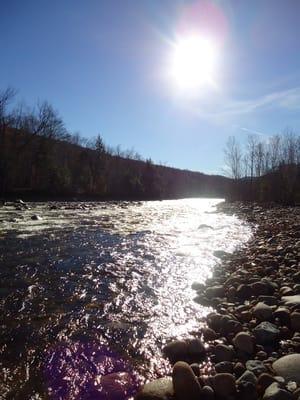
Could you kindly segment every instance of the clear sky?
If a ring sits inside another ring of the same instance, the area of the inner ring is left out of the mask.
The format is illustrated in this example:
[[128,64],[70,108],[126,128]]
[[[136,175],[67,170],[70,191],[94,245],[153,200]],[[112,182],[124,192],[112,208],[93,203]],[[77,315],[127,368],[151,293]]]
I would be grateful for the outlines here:
[[[228,136],[234,135],[243,142],[250,131],[267,137],[289,126],[299,133],[300,122],[300,0],[226,0],[220,1],[184,0],[0,0],[0,89],[10,85],[17,89],[19,97],[32,106],[37,100],[48,100],[60,113],[70,131],[78,131],[88,138],[100,132],[107,144],[127,148],[134,147],[142,156],[174,166],[210,173],[220,173],[223,163],[223,149]],[[205,83],[192,92],[180,90],[172,78],[170,63],[176,42],[191,32],[196,32],[213,41],[215,54],[213,84]]]

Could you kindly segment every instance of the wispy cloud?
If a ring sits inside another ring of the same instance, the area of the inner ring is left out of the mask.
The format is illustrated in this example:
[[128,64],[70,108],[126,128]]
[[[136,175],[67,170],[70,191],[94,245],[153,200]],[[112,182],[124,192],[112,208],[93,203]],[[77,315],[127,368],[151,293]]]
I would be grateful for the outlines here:
[[[197,108],[197,114],[201,117],[209,119],[227,119],[225,118],[245,115],[264,110],[276,110],[280,109],[288,111],[300,111],[300,87],[296,87],[291,89],[275,91],[253,99],[245,100],[240,100],[222,99],[217,106],[211,103],[209,106],[202,105],[201,109]],[[259,134],[261,132],[253,132]],[[246,131],[249,128],[245,128]]]
[[256,130],[243,127],[240,127],[240,129],[249,133],[261,136],[270,135],[264,132],[258,131]]

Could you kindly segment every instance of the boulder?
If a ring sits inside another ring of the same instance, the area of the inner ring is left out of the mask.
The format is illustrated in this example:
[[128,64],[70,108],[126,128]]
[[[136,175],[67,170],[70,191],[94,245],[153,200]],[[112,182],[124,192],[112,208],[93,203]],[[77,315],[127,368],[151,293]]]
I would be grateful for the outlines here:
[[194,400],[199,400],[201,393],[201,387],[198,381],[191,368],[187,363],[179,361],[174,366],[172,375],[174,391],[177,400],[187,400],[185,399]]
[[169,398],[174,396],[174,392],[172,379],[169,377],[162,377],[164,378],[157,379],[148,383],[144,385],[135,397],[135,400],[168,400]]
[[286,381],[294,381],[300,385],[300,354],[290,354],[285,356],[284,356],[275,361],[272,365],[272,367],[276,374],[283,377]]

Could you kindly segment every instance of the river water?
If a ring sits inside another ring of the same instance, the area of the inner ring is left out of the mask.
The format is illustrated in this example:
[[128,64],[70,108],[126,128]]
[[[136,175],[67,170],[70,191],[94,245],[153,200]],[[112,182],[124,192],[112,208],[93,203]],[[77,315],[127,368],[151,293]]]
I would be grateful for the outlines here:
[[[161,354],[162,345],[173,338],[187,337],[200,329],[199,319],[210,310],[193,302],[194,293],[191,288],[192,282],[204,282],[210,275],[218,260],[212,253],[216,250],[232,251],[250,238],[251,229],[236,217],[216,212],[216,205],[222,200],[214,199],[186,199],[182,200],[138,202],[30,203],[28,208],[11,204],[0,208],[0,311],[1,315],[0,334],[0,398],[41,399],[129,399],[136,384],[170,372],[170,366]],[[117,387],[113,394],[108,393],[112,386]]]

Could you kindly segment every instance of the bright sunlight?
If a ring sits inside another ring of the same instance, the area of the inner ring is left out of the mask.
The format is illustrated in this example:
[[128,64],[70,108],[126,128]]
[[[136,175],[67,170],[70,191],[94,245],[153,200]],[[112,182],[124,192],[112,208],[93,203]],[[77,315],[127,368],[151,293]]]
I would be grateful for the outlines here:
[[175,44],[171,60],[171,76],[177,86],[178,87],[183,90],[192,91],[196,90],[205,85],[214,85],[214,75],[216,64],[216,51],[214,43],[205,37],[194,35],[179,39]]

